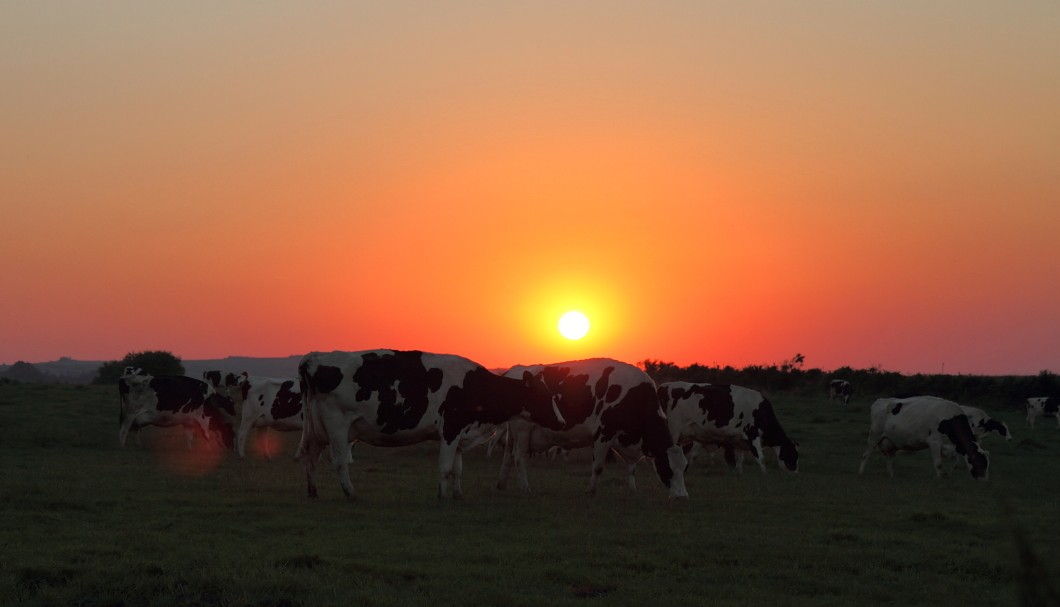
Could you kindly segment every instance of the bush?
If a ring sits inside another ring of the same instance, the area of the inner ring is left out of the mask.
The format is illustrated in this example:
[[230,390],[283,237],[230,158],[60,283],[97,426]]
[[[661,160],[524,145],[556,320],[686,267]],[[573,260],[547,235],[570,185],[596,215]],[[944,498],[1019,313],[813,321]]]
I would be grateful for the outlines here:
[[128,353],[121,361],[110,361],[103,364],[98,371],[93,383],[98,384],[111,384],[116,383],[126,367],[140,368],[144,373],[155,375],[183,375],[185,370],[180,358],[167,351],[144,351]]

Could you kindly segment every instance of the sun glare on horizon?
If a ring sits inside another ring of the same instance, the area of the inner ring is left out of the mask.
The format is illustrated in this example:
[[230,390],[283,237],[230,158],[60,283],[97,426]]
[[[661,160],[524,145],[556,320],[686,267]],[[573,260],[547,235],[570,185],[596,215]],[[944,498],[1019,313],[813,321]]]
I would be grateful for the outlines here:
[[571,311],[564,314],[559,320],[558,329],[561,335],[567,339],[572,340],[578,340],[584,337],[588,332],[590,327],[590,323],[586,315],[578,311]]

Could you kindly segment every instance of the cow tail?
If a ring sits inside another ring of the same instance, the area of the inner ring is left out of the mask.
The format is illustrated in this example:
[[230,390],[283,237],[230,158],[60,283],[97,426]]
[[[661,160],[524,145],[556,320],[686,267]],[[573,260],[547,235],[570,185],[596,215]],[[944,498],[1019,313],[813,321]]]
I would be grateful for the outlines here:
[[307,441],[307,437],[312,430],[313,418],[312,408],[310,404],[316,391],[308,371],[308,360],[303,360],[300,364],[298,369],[299,379],[299,385],[301,394],[303,417],[303,426],[302,433],[299,444],[294,456],[295,461],[299,460],[302,456],[306,454],[308,446]]
[[128,388],[123,379],[119,378],[117,385],[119,396],[119,428],[123,425],[127,414],[125,413],[127,401],[126,394]]

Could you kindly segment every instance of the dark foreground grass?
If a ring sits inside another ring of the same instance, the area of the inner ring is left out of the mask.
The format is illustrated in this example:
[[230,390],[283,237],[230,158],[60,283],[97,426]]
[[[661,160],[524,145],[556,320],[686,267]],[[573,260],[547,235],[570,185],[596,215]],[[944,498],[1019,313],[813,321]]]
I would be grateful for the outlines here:
[[289,461],[296,437],[290,434],[277,460],[223,458],[210,470],[209,458],[190,464],[179,431],[146,429],[142,447],[117,448],[117,403],[112,390],[92,387],[50,387],[0,384],[0,605],[413,605],[696,604],[735,605],[1016,605],[1026,598],[1047,597],[1057,568],[1060,432],[1046,424],[1028,431],[1018,410],[996,410],[1017,435],[1009,444],[991,440],[991,481],[977,484],[960,468],[952,478],[935,480],[926,452],[900,458],[892,481],[877,458],[863,477],[855,475],[868,427],[867,400],[844,408],[782,394],[772,395],[784,425],[800,443],[802,472],[797,478],[773,469],[765,476],[750,466],[741,477],[704,461],[695,462],[686,482],[692,499],[672,502],[646,465],[639,474],[640,495],[626,496],[621,465],[612,465],[596,498],[581,494],[589,472],[588,453],[576,453],[570,462],[531,461],[532,496],[494,490],[498,463],[477,450],[465,456],[465,500],[439,502],[435,496],[436,444],[389,450],[357,446],[351,475],[359,497],[346,501],[329,469],[320,471],[321,499],[306,499],[303,468]]

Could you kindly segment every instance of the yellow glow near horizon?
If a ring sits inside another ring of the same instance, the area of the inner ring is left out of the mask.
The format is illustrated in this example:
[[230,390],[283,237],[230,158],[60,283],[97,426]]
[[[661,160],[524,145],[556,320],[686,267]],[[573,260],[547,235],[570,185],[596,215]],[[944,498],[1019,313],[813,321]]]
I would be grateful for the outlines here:
[[571,311],[564,314],[559,320],[558,329],[561,335],[570,340],[578,340],[584,337],[588,332],[590,327],[590,323],[586,315],[578,311]]

